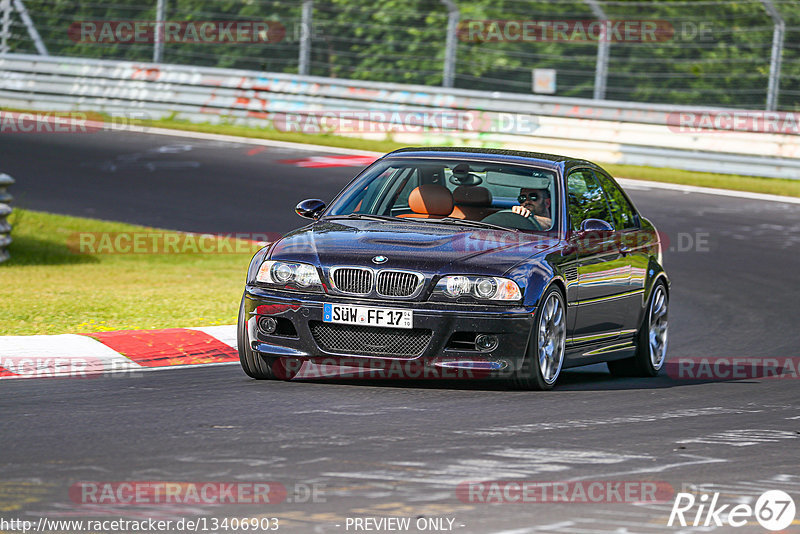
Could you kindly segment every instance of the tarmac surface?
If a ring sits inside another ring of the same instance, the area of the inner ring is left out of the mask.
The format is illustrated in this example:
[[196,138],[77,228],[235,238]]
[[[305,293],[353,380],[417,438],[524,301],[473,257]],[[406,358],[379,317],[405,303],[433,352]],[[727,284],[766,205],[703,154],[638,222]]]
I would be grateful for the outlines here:
[[[655,379],[615,379],[600,365],[565,371],[555,391],[543,393],[514,391],[499,384],[462,381],[357,381],[261,382],[249,380],[237,366],[141,373],[94,380],[17,380],[0,382],[0,517],[30,520],[92,518],[278,518],[280,529],[292,532],[361,532],[353,518],[411,518],[407,531],[508,532],[766,532],[753,517],[741,529],[711,524],[702,529],[667,526],[675,495],[659,503],[485,503],[457,491],[467,481],[657,482],[678,492],[691,488],[709,495],[719,492],[719,503],[750,503],[766,490],[783,489],[800,505],[800,408],[797,375],[793,379],[687,380],[664,373]],[[361,169],[357,167],[302,167],[286,162],[326,153],[122,132],[77,135],[31,135],[3,136],[1,168],[16,179],[14,204],[25,208],[197,232],[285,232],[304,223],[292,210],[297,201],[313,196],[328,201]],[[664,261],[672,281],[669,357],[748,358],[798,362],[800,342],[798,284],[800,269],[800,205],[630,186],[633,202],[671,240]],[[85,503],[69,489],[81,481],[278,482],[288,490],[281,503],[202,505],[172,502],[140,506]],[[696,506],[685,517],[694,521]],[[788,531],[800,531],[797,520]]]

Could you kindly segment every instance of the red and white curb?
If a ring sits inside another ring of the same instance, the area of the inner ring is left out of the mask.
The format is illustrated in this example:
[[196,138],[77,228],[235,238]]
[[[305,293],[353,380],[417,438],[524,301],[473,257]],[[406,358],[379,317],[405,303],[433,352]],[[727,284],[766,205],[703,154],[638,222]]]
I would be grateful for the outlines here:
[[18,378],[88,378],[114,374],[171,368],[195,367],[239,363],[236,345],[236,325],[229,326],[100,332],[85,334],[41,335],[23,336],[0,336],[0,379]]
[[[239,364],[235,325],[221,326],[148,330],[130,330],[76,334],[12,336],[0,336],[0,379],[47,378],[97,378],[107,376],[134,375],[139,372],[169,369],[182,369],[235,364]],[[304,362],[294,379],[313,378],[358,377],[369,373],[361,367],[355,367]]]
[[374,156],[354,155],[337,155],[335,156],[313,156],[305,158],[279,160],[279,163],[305,168],[319,168],[342,167],[365,167],[373,163],[378,158]]
[[[97,378],[109,376],[136,376],[139,372],[169,369],[182,369],[235,364],[239,363],[235,325],[151,330],[130,330],[76,334],[13,336],[0,336],[0,379],[67,378]],[[357,378],[459,378],[457,372],[446,369],[424,370],[415,366],[417,362],[406,362],[407,367],[396,361],[387,367],[366,367],[334,358],[329,362],[304,361],[292,379]]]

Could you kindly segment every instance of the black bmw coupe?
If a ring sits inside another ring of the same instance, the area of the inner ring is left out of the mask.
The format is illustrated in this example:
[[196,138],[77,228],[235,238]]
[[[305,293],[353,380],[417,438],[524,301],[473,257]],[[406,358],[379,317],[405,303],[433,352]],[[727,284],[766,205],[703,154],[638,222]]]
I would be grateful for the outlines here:
[[312,222],[258,251],[250,263],[238,321],[238,348],[243,371],[256,379],[289,379],[308,375],[308,369],[341,369],[353,376],[388,369],[392,378],[458,377],[505,378],[521,388],[547,390],[555,385],[563,368],[606,362],[613,375],[655,376],[665,363],[667,349],[669,280],[662,266],[661,243],[653,224],[640,214],[620,186],[601,167],[584,160],[529,152],[467,148],[406,148],[385,155],[354,178],[329,205],[317,199],[301,201],[295,211]]

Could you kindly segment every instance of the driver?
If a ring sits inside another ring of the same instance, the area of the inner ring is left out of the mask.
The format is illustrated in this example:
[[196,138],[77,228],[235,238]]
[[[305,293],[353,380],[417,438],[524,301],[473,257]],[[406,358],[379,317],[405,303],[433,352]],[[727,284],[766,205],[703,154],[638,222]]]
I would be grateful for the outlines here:
[[546,230],[552,226],[552,221],[550,213],[551,201],[550,194],[548,189],[543,189],[521,188],[518,198],[520,205],[512,207],[512,211],[517,214],[531,219],[538,224],[541,229]]

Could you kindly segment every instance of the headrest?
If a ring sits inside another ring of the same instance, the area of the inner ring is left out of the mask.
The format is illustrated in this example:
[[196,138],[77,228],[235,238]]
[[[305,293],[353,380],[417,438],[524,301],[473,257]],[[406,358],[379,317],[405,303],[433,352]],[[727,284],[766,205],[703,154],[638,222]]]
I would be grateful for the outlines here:
[[414,189],[409,196],[409,205],[412,211],[419,214],[424,214],[446,216],[452,212],[453,208],[453,197],[449,190],[443,186],[435,184],[424,184]]
[[487,207],[492,205],[492,194],[487,188],[478,186],[459,186],[452,193],[455,205],[476,206]]

